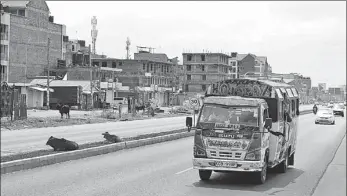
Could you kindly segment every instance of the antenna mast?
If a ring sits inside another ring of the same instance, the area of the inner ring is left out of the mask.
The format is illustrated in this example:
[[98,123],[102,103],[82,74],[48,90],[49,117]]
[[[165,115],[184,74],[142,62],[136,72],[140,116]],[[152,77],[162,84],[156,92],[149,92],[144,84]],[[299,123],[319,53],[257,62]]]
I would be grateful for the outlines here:
[[97,25],[97,21],[96,16],[93,16],[92,20],[91,18],[92,31],[91,29],[92,45],[92,53],[95,54],[96,54],[96,42],[98,31],[96,28]]
[[126,59],[130,59],[131,58],[130,55],[130,47],[131,43],[129,37],[127,37],[126,46],[127,55]]

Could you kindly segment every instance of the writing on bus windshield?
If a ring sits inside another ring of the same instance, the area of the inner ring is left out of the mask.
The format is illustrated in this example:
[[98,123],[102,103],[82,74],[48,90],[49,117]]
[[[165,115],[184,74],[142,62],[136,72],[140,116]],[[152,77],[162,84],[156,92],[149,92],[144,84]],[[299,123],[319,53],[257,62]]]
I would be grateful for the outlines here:
[[238,107],[214,105],[205,105],[202,110],[200,118],[200,122],[211,123],[237,124],[251,126],[258,126],[258,109],[255,107]]

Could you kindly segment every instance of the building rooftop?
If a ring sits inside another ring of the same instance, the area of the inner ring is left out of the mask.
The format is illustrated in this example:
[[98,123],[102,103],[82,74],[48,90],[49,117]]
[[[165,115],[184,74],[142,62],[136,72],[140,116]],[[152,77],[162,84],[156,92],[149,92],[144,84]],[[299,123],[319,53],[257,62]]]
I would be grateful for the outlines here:
[[27,5],[30,1],[1,1],[1,5],[2,3],[3,7],[8,7],[6,6],[11,7],[26,7]]
[[204,55],[202,54],[209,55],[218,55],[225,56],[230,58],[230,55],[222,53],[214,53],[204,52],[202,53],[182,53],[182,55],[187,55],[191,54],[194,55],[192,54],[197,55]]

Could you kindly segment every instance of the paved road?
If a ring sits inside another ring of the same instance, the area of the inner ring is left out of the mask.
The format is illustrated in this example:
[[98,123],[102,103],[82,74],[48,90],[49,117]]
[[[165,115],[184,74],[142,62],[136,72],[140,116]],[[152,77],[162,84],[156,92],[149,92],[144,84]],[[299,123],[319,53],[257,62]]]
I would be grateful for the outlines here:
[[[80,144],[91,142],[102,141],[104,140],[101,133],[108,131],[109,133],[118,135],[121,137],[135,136],[141,134],[166,131],[185,128],[185,117],[177,117],[156,119],[152,119],[136,121],[95,124],[76,125],[72,126],[56,127],[29,129],[14,131],[1,131],[1,156],[44,149],[50,149],[50,147],[45,145],[46,142],[50,136],[59,137],[63,137],[67,139],[75,141]],[[304,110],[310,109],[312,105],[304,105],[299,109]]]
[[192,170],[192,137],[138,148],[121,151],[105,155],[57,164],[25,171],[1,175],[1,195],[8,196],[62,196],[108,196],[112,195],[125,196],[207,196],[215,195],[222,196],[236,195],[241,196],[260,196],[264,195],[277,196],[304,196],[309,195],[318,182],[319,177],[327,166],[344,135],[346,130],[346,122],[344,118],[336,118],[336,125],[314,125],[314,115],[309,114],[300,117],[297,150],[296,154],[295,167],[290,169],[287,174],[269,174],[269,179],[265,185],[254,185],[249,183],[249,179],[242,175],[213,173],[211,181],[206,184],[200,181],[196,170]]
[[333,160],[328,167],[324,175],[318,185],[313,195],[314,196],[325,196],[329,195],[338,196],[346,196],[346,137],[345,137],[341,144],[341,145],[336,153],[334,158]]

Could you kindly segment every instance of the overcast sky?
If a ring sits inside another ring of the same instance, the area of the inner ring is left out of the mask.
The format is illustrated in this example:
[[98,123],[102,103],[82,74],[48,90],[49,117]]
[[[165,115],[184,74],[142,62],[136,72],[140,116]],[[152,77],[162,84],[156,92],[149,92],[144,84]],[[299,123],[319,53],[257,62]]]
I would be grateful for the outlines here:
[[306,76],[310,76],[315,87],[320,82],[327,82],[331,86],[346,84],[346,1],[334,2],[327,1],[307,2],[294,1],[290,2],[222,2],[185,2],[181,1],[165,2],[137,2],[133,1],[127,2],[107,1],[103,2],[95,1],[79,2],[61,1],[49,1],[48,5],[56,23],[65,24],[67,29],[67,35],[72,39],[79,39],[86,40],[87,44],[91,43],[91,17],[96,16],[98,21],[97,28],[99,30],[96,45],[96,52],[115,58],[125,58],[126,54],[125,46],[126,38],[129,37],[131,41],[131,53],[136,52],[136,46],[147,46],[156,48],[155,52],[166,53],[170,58],[178,56],[182,60],[182,52],[202,52],[207,49],[212,52],[225,52],[252,53],[259,56],[266,56],[275,73],[300,73]]

